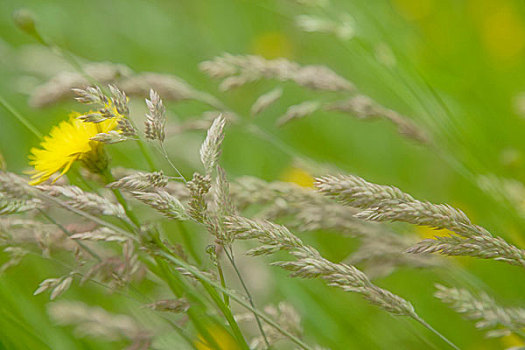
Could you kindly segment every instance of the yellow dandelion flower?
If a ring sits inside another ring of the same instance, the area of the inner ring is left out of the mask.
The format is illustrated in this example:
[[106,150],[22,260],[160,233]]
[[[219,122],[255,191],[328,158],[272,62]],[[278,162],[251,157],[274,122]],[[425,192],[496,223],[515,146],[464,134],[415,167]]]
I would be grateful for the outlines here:
[[100,133],[106,133],[116,128],[118,124],[118,118],[113,118],[97,123],[84,122],[75,118],[81,114],[73,113],[70,117],[69,121],[63,121],[51,129],[49,136],[45,136],[39,148],[32,148],[29,155],[30,163],[34,168],[29,174],[32,174],[30,184],[37,185],[47,180],[55,173],[60,172],[59,175],[54,178],[53,183],[68,171],[73,163],[78,160],[83,161],[86,166],[91,170],[102,170],[107,166],[107,162],[102,151],[103,144],[90,139]]

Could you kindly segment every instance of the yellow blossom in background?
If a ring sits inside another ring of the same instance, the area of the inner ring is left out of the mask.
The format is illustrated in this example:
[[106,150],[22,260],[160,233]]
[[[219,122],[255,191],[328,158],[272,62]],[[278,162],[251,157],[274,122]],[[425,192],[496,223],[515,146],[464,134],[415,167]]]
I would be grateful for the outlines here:
[[[445,229],[435,229],[431,227],[427,226],[416,226],[416,234],[423,239],[432,239],[437,236],[455,236],[455,234],[449,230]],[[447,258],[450,260],[460,265],[466,266],[470,263],[471,259],[470,257],[460,256],[452,256]]]
[[522,338],[513,333],[509,334],[509,335],[502,337],[501,338],[502,345],[503,345],[505,349],[517,347],[516,348],[525,346],[525,343]]
[[[240,346],[236,343],[235,339],[225,330],[221,327],[217,326],[213,326],[208,329],[210,335],[218,346],[219,346],[219,350],[241,350]],[[194,344],[197,350],[216,350],[215,348],[209,345],[203,337],[199,335],[199,338]]]
[[60,174],[54,178],[53,183],[68,171],[73,163],[78,160],[84,161],[88,166],[91,165],[97,166],[97,162],[105,161],[100,157],[103,144],[90,139],[100,133],[106,133],[116,128],[118,124],[118,118],[113,118],[97,123],[84,122],[75,118],[81,114],[73,113],[70,117],[69,121],[63,121],[51,129],[49,136],[45,136],[39,148],[32,148],[30,156],[30,165],[35,168],[29,173],[32,174],[30,184],[37,185],[47,180],[55,173],[60,172]]
[[495,62],[499,66],[503,63],[509,64],[518,63],[525,50],[525,24],[520,15],[519,9],[513,1],[507,0],[496,1],[488,0],[470,0],[469,7],[469,12],[478,27],[480,34],[480,38],[488,54]]
[[292,44],[287,37],[280,32],[268,32],[255,37],[252,46],[253,46],[252,50],[254,54],[259,55],[263,57],[268,59],[283,58],[292,58]]
[[435,3],[434,0],[392,0],[392,2],[397,11],[407,20],[419,20],[423,19],[433,12]]
[[281,176],[281,180],[287,182],[291,182],[299,185],[303,187],[313,187],[314,179],[308,172],[301,168],[292,166],[286,169]]
[[435,237],[436,236],[445,236],[449,234],[453,234],[448,230],[444,229],[437,230],[431,227],[427,226],[416,226],[416,231],[417,235],[423,239],[431,239]]
[[520,56],[525,48],[525,28],[523,23],[516,13],[516,10],[509,5],[500,7],[496,12],[487,15],[483,25],[482,34],[483,41],[490,55],[498,61],[512,61]]

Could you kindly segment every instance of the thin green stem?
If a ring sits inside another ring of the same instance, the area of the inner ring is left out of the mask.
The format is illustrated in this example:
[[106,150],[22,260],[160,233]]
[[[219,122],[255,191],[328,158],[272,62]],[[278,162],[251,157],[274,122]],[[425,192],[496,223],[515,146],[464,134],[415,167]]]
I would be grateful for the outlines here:
[[[281,327],[273,320],[254,308],[248,303],[220,285],[214,282],[192,266],[182,261],[163,251],[158,251],[159,254],[176,265],[185,269],[194,275],[210,284],[220,291],[229,295],[231,299],[235,300],[238,304],[255,313],[263,320],[302,348],[308,350],[313,350],[310,347],[297,337]],[[129,232],[104,220],[78,209],[73,207],[61,200],[48,195],[34,189],[34,194],[38,197],[50,202],[57,204],[65,209],[101,225],[109,228],[126,236],[135,241],[138,239],[135,236]],[[151,264],[147,264],[150,271],[154,272]]]
[[201,280],[202,285],[219,308],[223,314],[230,325],[237,341],[238,345],[240,345],[243,349],[248,350],[250,349],[236,321],[235,320],[230,308],[226,305],[217,292],[210,284],[205,281]]
[[[226,289],[226,284],[223,271],[220,260],[217,257],[217,269],[219,274],[221,285],[222,287]],[[223,298],[225,303],[229,308],[230,306],[230,301],[229,296],[225,293],[223,293]]]
[[451,347],[456,350],[460,350],[459,347],[458,347],[430,325],[418,315],[414,313],[411,317],[422,325],[429,330],[435,334],[445,342]]
[[[192,300],[198,304],[202,304],[200,298],[195,297],[195,293],[191,292],[190,287],[185,285],[181,280],[176,278],[176,274],[171,272],[165,262],[155,257],[156,266],[160,269],[156,269],[151,263],[147,262],[148,269],[158,277],[165,281],[170,289],[176,297],[182,297],[185,292]],[[188,309],[187,314],[200,335],[204,338],[208,345],[213,348],[219,350],[221,349],[214,337],[210,334],[207,327],[201,322],[202,318],[198,313],[193,306]]]
[[169,164],[176,172],[182,180],[186,183],[187,183],[186,179],[185,178],[175,165],[173,164],[168,155],[163,142],[160,142],[160,146],[161,152],[162,154]]
[[[122,206],[127,216],[136,227],[135,228],[140,228],[140,222],[134,213],[129,207],[127,202],[123,196],[120,190],[116,188],[111,189],[117,200]],[[111,183],[115,181],[115,179],[110,171],[107,167],[101,174],[105,179],[107,183]],[[134,229],[132,226],[131,229]]]
[[162,256],[176,265],[183,268],[198,278],[210,284],[220,291],[229,295],[231,299],[235,301],[240,305],[249,310],[255,313],[263,320],[300,347],[307,350],[311,350],[313,349],[296,336],[284,329],[276,322],[260,311],[254,308],[242,298],[221,286],[206,276],[200,271],[196,269],[192,266],[167,253],[163,251],[159,251],[158,254]]
[[[226,255],[232,266],[245,292],[250,304],[253,309],[255,309],[255,305],[252,297],[246,284],[245,283],[243,278],[236,264],[231,246],[229,247],[224,246],[224,250]],[[254,312],[254,317],[256,321],[257,325],[267,347],[270,348],[270,345],[261,323],[259,316]],[[231,250],[228,252],[228,248]]]
[[0,105],[1,105],[9,112],[24,126],[33,134],[38,138],[42,138],[43,134],[29,121],[24,117],[13,107],[2,97],[4,96],[0,96]]
[[[245,350],[249,350],[249,347],[237,323],[234,318],[230,308],[224,302],[219,296],[216,290],[214,289],[208,284],[201,280],[201,283],[212,299],[216,305],[223,314],[228,322],[239,345]],[[164,244],[159,238],[159,236],[153,236],[153,241],[163,252],[167,253],[172,254],[167,248]],[[157,264],[166,269],[170,269],[163,260],[159,260],[159,258],[155,257]],[[196,300],[200,300],[200,298],[193,293],[189,294]],[[175,273],[170,273],[172,274],[168,274],[168,278],[174,278]],[[190,290],[187,288],[183,288],[184,292],[190,293]]]

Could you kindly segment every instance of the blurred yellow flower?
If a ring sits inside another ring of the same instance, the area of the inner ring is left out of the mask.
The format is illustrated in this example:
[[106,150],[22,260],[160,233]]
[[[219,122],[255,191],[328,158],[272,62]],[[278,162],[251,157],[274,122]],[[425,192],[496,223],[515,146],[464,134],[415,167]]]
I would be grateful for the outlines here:
[[525,342],[520,337],[513,333],[510,334],[501,338],[501,341],[505,348],[508,348],[521,347],[525,346]]
[[435,5],[434,0],[392,0],[393,4],[396,9],[405,19],[410,20],[420,20],[428,16],[433,10]]
[[291,182],[299,185],[303,187],[313,187],[314,179],[308,172],[301,168],[292,166],[286,169],[281,176],[281,180],[287,182]]
[[[416,226],[416,234],[423,239],[432,239],[437,236],[455,236],[455,234],[449,230],[445,229],[435,229],[431,227],[427,226]],[[465,266],[469,265],[471,261],[471,258],[464,256],[454,256],[447,259],[452,262]]]
[[263,57],[269,59],[282,58],[292,58],[292,44],[286,36],[279,32],[269,32],[258,36],[254,38],[252,50],[254,54],[259,55]]
[[416,226],[416,231],[417,235],[423,239],[431,239],[435,237],[436,236],[441,236],[452,235],[454,234],[450,231],[445,229],[441,229],[437,230],[431,227],[427,226]]
[[[209,328],[208,329],[210,335],[218,346],[220,350],[241,350],[240,346],[236,343],[235,339],[224,329],[218,326],[214,326]],[[197,350],[218,350],[214,348],[214,347],[207,343],[205,339],[200,335],[198,339],[194,344]]]
[[102,164],[108,161],[102,156],[102,143],[90,139],[100,133],[106,133],[116,128],[118,124],[118,118],[112,118],[98,123],[84,122],[75,118],[81,114],[73,113],[70,117],[69,121],[63,121],[51,129],[49,136],[45,136],[39,148],[31,148],[30,160],[29,164],[35,168],[28,173],[32,174],[30,184],[37,185],[47,180],[54,174],[60,171],[60,174],[54,178],[53,183],[68,171],[73,163],[78,160],[83,161],[86,166],[91,169],[95,168],[102,169],[108,164]]
[[499,67],[503,63],[509,64],[518,63],[525,50],[525,24],[521,18],[519,8],[517,8],[514,2],[507,0],[496,1],[488,0],[470,0],[468,10],[470,15],[477,25],[480,32],[481,40],[487,52]]
[[523,23],[517,14],[517,10],[512,8],[509,4],[501,7],[496,11],[488,14],[484,22],[482,35],[484,43],[489,53],[497,60],[512,60],[520,56],[525,48],[525,28]]

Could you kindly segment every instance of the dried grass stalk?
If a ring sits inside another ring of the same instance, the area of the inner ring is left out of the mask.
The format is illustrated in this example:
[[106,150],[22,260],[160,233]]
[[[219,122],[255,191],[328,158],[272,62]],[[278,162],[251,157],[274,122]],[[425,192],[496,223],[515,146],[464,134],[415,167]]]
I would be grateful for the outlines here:
[[224,79],[220,86],[221,90],[228,90],[242,86],[248,83],[264,79],[275,79],[281,81],[293,81],[299,85],[315,90],[336,91],[351,91],[354,89],[353,84],[335,73],[327,67],[310,65],[306,66],[302,66],[296,63],[282,58],[280,59],[268,60],[259,56],[247,55],[246,56],[240,55],[223,54],[222,56],[217,57],[210,61],[205,61],[200,64],[200,69],[213,78],[220,78]]
[[[37,87],[32,93],[30,97],[29,103],[32,107],[41,108],[45,107],[62,100],[69,99],[73,94],[73,89],[77,88],[82,89],[86,88],[90,83],[82,74],[75,72],[61,72],[45,83]],[[104,85],[123,79],[132,75],[132,71],[127,67],[123,65],[106,62],[101,62],[97,63],[91,63],[83,66],[83,70],[99,84]]]
[[417,200],[393,186],[384,186],[370,183],[359,177],[343,175],[339,176],[328,176],[317,179],[315,184],[319,191],[348,205],[363,209],[357,216],[362,219],[376,221],[397,221],[432,227],[438,229],[446,229],[453,232],[458,236],[437,237],[425,240],[408,249],[407,252],[417,254],[439,252],[445,255],[462,255],[503,261],[514,265],[525,266],[525,251],[514,246],[499,237],[495,237],[483,227],[473,224],[463,212],[446,204],[434,204],[429,202]]
[[91,193],[85,192],[78,187],[69,185],[65,186],[47,185],[41,185],[37,188],[45,192],[49,195],[56,197],[61,196],[67,198],[66,203],[71,207],[84,210],[97,215],[104,215],[115,216],[126,220],[127,217],[123,208],[120,204],[116,204],[101,196]]
[[331,286],[337,287],[349,292],[355,292],[361,294],[371,303],[380,307],[386,311],[396,315],[416,317],[413,306],[406,300],[372,284],[366,275],[351,265],[333,263],[323,258],[313,247],[305,245],[302,241],[290,232],[286,227],[261,220],[252,220],[237,216],[227,218],[226,226],[237,239],[256,239],[263,245],[251,250],[250,254],[255,255],[270,254],[280,250],[287,250],[296,259],[292,261],[274,263],[274,264],[292,272],[292,276],[306,278],[322,278]]
[[386,108],[367,96],[359,94],[341,101],[338,101],[327,104],[324,108],[330,111],[336,111],[353,115],[360,119],[373,119],[380,118],[388,120],[397,126],[399,133],[416,141],[423,143],[429,143],[429,137],[426,132],[419,127],[407,117],[400,114],[393,110]]
[[260,96],[254,103],[251,108],[251,115],[255,116],[265,110],[274,103],[281,97],[283,92],[282,88],[278,87]]
[[479,293],[476,295],[464,289],[448,288],[442,285],[436,285],[437,289],[435,296],[459,313],[464,315],[465,318],[476,321],[475,327],[487,331],[486,335],[489,337],[500,337],[509,335],[513,332],[522,335],[525,327],[525,309],[516,307],[505,307],[501,306],[491,297],[485,293]]
[[286,113],[277,120],[276,125],[280,127],[295,119],[300,119],[310,115],[314,113],[320,109],[321,105],[320,101],[305,101],[299,104],[290,106],[287,110]]

